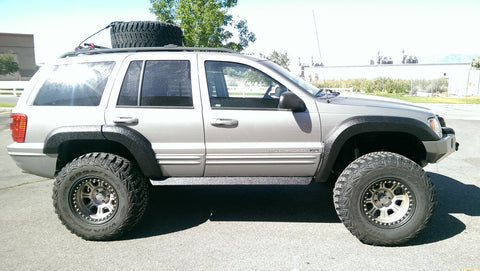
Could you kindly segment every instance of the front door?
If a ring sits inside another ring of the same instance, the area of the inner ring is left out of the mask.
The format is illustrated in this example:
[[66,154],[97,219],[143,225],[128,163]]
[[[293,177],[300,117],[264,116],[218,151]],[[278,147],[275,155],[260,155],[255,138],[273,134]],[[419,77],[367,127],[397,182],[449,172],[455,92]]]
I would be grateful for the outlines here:
[[243,58],[227,56],[216,59],[204,56],[199,56],[199,64],[201,92],[203,104],[206,150],[206,163],[205,176],[314,176],[323,148],[321,141],[321,133],[318,113],[313,99],[305,99],[306,94],[296,89],[297,94],[305,103],[307,108],[305,112],[294,112],[283,109],[278,109],[279,97],[284,91],[292,91],[295,86],[278,76],[272,75],[261,63]]

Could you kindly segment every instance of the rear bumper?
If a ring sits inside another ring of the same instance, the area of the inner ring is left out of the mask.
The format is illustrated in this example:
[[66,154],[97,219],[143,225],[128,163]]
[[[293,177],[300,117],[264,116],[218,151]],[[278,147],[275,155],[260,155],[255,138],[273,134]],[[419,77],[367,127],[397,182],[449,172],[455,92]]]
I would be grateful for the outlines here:
[[14,143],[8,146],[8,153],[20,169],[21,168],[24,172],[31,174],[49,178],[54,178],[56,169],[57,155],[47,155],[43,153],[43,144],[33,143]]
[[444,133],[442,139],[435,141],[424,141],[422,142],[426,150],[426,162],[430,163],[434,163],[438,162],[459,149],[459,143],[456,142],[456,138],[454,133],[452,129],[450,129],[451,133]]

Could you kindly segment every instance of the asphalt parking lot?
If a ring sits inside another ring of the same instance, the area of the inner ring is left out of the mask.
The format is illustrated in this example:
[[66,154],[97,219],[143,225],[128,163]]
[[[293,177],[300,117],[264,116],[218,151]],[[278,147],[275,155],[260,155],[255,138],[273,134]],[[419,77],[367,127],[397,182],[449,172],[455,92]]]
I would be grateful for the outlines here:
[[155,188],[151,193],[151,201],[144,218],[135,229],[121,240],[110,242],[89,242],[70,234],[57,218],[51,200],[52,180],[25,174],[20,171],[6,153],[6,146],[11,143],[8,113],[0,110],[0,160],[2,173],[0,179],[0,270],[368,270],[461,270],[480,267],[480,105],[428,105],[437,113],[445,117],[448,125],[456,130],[461,150],[437,164],[430,165],[425,168],[436,186],[438,205],[430,227],[411,243],[400,247],[375,247],[362,244],[340,223],[333,208],[331,183],[306,186],[201,186]]

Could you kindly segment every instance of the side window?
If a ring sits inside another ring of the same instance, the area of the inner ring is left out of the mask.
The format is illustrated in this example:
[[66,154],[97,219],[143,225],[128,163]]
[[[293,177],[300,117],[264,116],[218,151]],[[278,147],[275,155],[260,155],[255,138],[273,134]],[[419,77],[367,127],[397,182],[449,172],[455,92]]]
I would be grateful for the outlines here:
[[93,62],[91,63],[68,64],[55,66],[53,71],[41,87],[33,103],[34,105],[45,106],[98,106],[104,91],[109,76],[115,64],[114,62]]
[[116,105],[133,106],[138,106],[138,97],[140,81],[141,69],[142,69],[143,61],[132,61],[130,64],[122,84],[118,101]]
[[[191,80],[190,73],[190,61],[185,61],[153,60],[151,61],[135,61],[131,62],[128,69],[122,85],[117,105],[120,106],[186,106],[193,107]],[[144,65],[143,79],[141,80],[142,65]]]
[[206,74],[211,106],[213,108],[245,108],[268,109],[277,109],[280,95],[287,90],[284,86],[260,71],[252,67],[243,64],[217,61],[205,61]]

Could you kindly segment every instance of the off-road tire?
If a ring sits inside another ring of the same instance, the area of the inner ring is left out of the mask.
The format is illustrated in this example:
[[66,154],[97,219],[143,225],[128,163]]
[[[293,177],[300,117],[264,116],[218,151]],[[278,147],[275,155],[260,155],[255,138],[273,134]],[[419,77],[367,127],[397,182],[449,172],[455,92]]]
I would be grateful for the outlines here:
[[64,225],[73,233],[86,240],[111,240],[119,237],[133,228],[143,215],[147,206],[148,198],[148,184],[147,180],[132,162],[119,156],[107,153],[90,153],[75,159],[64,167],[59,173],[53,186],[53,205],[58,216]]
[[375,152],[360,157],[351,163],[340,175],[334,189],[334,203],[337,214],[347,229],[363,243],[374,245],[390,246],[402,244],[415,237],[426,227],[432,215],[435,204],[435,191],[430,179],[422,168],[411,160],[398,154],[386,152]]
[[172,24],[156,21],[134,21],[130,22],[120,22],[113,25],[110,29],[112,48],[121,48],[144,47],[160,47],[171,44],[179,46],[182,46],[183,37],[183,33],[180,27]]

